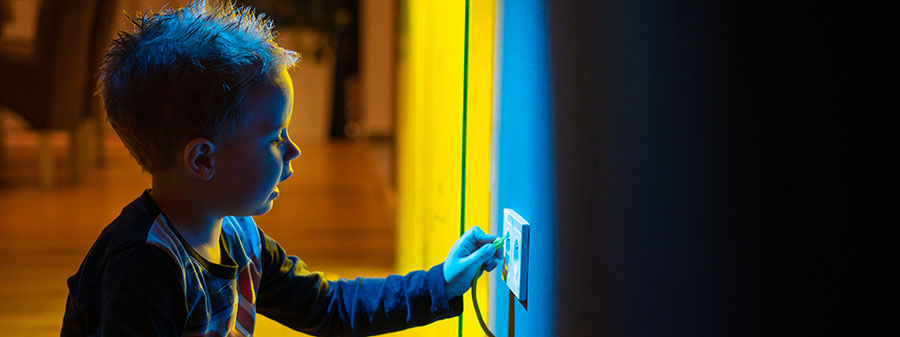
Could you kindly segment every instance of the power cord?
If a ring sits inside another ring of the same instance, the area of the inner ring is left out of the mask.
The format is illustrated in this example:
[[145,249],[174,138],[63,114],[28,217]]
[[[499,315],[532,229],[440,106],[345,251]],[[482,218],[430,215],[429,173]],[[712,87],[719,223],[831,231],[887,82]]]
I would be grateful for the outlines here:
[[[477,301],[476,291],[477,289],[477,280],[481,275],[484,270],[484,266],[481,266],[472,281],[472,285],[471,290],[473,305],[479,322],[487,337],[496,337],[489,329],[484,321],[479,308]],[[502,248],[509,234],[508,233],[502,237],[496,238],[491,244],[498,250]]]
[[476,290],[477,280],[480,276],[483,270],[483,266],[473,279],[472,284],[472,291],[471,289],[473,305],[479,322],[487,337],[496,337],[489,329],[483,319],[477,302]]

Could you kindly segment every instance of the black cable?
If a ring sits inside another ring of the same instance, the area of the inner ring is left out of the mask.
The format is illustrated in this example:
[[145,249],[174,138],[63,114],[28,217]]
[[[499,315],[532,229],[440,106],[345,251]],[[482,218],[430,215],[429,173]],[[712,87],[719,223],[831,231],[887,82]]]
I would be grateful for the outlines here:
[[479,322],[487,337],[496,337],[488,328],[482,317],[477,301],[476,290],[477,280],[480,276],[483,269],[480,269],[473,279],[472,283],[472,287],[471,289],[473,305]]

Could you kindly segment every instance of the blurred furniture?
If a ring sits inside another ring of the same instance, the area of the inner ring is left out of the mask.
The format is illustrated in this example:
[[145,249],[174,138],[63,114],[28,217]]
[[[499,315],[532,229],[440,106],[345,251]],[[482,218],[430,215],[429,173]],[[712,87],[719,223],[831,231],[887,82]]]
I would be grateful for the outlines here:
[[0,0],[0,36],[2,36],[4,27],[7,22],[11,19],[11,10],[9,4],[7,0]]
[[92,45],[91,48],[90,63],[88,69],[93,76],[87,89],[85,107],[87,113],[93,121],[96,141],[96,161],[97,165],[103,165],[105,162],[104,139],[104,128],[106,121],[106,114],[99,96],[95,95],[95,85],[99,69],[102,64],[112,33],[112,23],[115,10],[120,7],[121,0],[97,0],[98,3],[96,8],[91,40]]
[[25,119],[39,134],[38,159],[41,185],[48,188],[54,184],[54,161],[50,138],[51,130],[67,130],[71,136],[70,148],[72,173],[75,182],[79,179],[85,154],[88,131],[101,114],[94,95],[94,77],[103,49],[97,46],[104,42],[109,33],[109,20],[115,0],[88,0],[80,1],[56,0],[44,0],[40,7],[36,34],[32,44],[23,46],[0,44],[0,103]]

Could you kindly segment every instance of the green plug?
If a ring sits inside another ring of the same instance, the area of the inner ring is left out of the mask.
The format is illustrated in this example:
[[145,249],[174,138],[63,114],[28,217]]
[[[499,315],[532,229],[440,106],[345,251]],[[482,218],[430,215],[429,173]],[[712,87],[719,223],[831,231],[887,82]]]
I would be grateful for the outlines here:
[[496,249],[501,249],[504,243],[508,237],[509,235],[508,231],[503,237],[499,237],[494,240],[492,244],[495,248]]

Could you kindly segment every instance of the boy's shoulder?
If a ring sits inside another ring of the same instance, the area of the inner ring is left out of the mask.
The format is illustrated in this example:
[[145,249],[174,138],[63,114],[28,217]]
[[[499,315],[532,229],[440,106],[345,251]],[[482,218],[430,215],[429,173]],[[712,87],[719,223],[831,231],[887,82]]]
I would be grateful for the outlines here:
[[[148,188],[137,198],[123,208],[121,212],[101,233],[89,251],[76,274],[68,280],[70,292],[82,293],[93,287],[112,260],[130,259],[117,263],[157,264],[169,264],[178,268],[187,264],[205,261],[191,249],[169,223],[161,209],[150,196]],[[254,258],[259,259],[262,241],[260,231],[251,217],[229,217],[223,219],[222,234],[228,251],[238,263]],[[216,269],[216,267],[203,265],[209,269]]]
[[146,238],[154,223],[161,220],[162,212],[149,195],[150,190],[146,189],[140,196],[124,207],[120,213],[101,233],[91,249],[88,255],[100,253],[104,255],[110,255],[122,250],[130,248],[137,245],[147,243]]
[[77,273],[68,280],[70,290],[89,288],[98,278],[104,266],[111,259],[124,252],[132,250],[150,251],[151,245],[147,241],[148,234],[151,229],[162,213],[157,205],[149,198],[149,188],[140,196],[124,207],[120,213],[110,224],[105,227],[86,255]]

